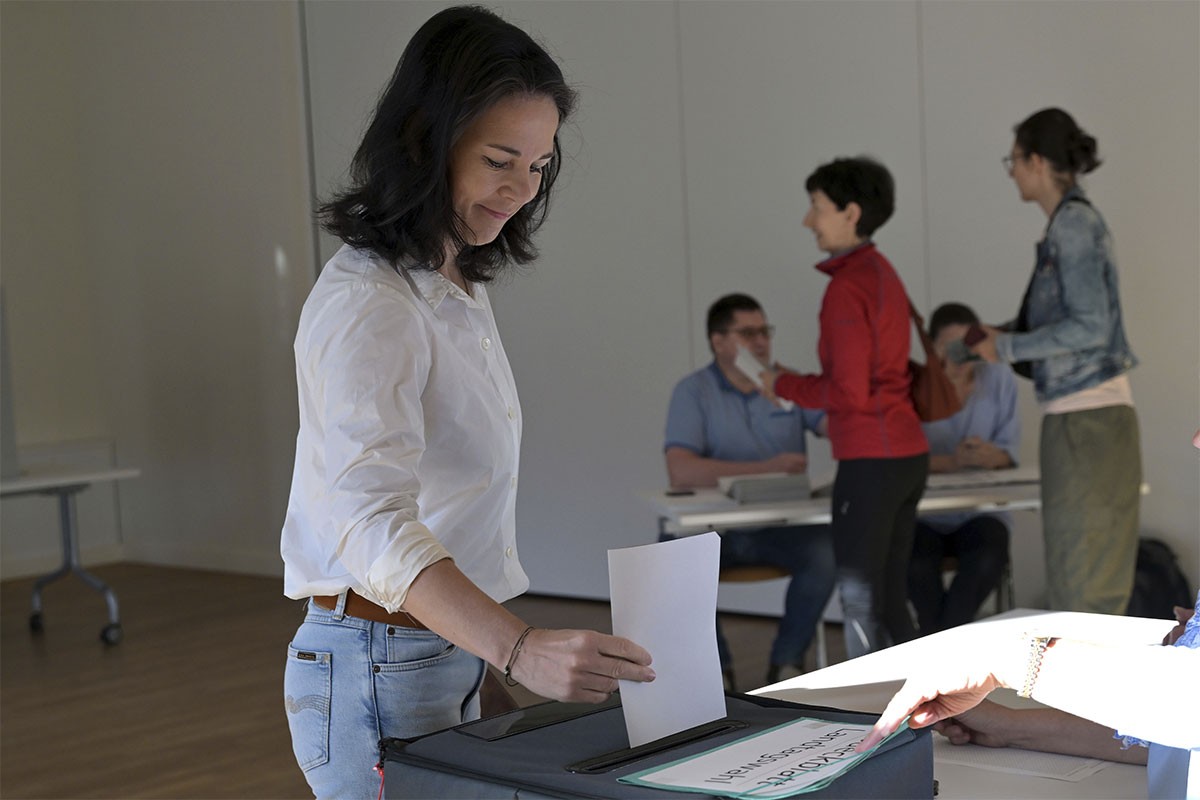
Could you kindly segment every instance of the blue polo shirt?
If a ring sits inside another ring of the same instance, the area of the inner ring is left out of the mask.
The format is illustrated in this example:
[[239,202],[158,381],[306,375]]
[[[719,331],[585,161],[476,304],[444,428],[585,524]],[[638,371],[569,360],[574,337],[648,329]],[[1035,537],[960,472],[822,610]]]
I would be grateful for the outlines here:
[[775,406],[758,392],[743,393],[730,383],[715,362],[684,377],[673,390],[668,413],[664,448],[683,447],[702,457],[733,461],[756,461],[768,459],[783,452],[806,453],[805,430],[817,433],[817,426],[824,417],[824,411],[794,407],[786,411]]

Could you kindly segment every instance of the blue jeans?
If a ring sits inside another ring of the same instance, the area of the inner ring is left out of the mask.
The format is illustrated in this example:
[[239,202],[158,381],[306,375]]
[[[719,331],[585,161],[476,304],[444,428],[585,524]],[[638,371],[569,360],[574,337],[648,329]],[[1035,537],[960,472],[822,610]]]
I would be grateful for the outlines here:
[[289,646],[284,679],[285,706],[296,759],[317,798],[375,798],[379,792],[381,778],[373,769],[380,760],[379,740],[386,737],[409,738],[450,727],[479,717],[478,691],[485,673],[485,662],[430,631],[391,626],[342,614],[344,594],[333,611],[309,603],[307,615]]
[[[830,530],[826,525],[731,530],[721,534],[720,568],[746,565],[769,565],[782,567],[792,574],[785,597],[783,613],[771,650],[770,663],[778,666],[802,664],[835,582],[835,562]],[[717,636],[722,669],[732,666],[732,655],[718,623]]]

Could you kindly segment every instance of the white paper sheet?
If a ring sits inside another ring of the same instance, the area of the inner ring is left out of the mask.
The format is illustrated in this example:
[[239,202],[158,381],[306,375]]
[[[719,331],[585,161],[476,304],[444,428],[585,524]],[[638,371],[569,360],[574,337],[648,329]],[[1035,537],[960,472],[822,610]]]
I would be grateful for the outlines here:
[[767,367],[760,362],[746,347],[739,345],[737,349],[737,353],[734,366],[759,388],[762,386],[760,378],[761,372]]
[[608,551],[613,632],[646,648],[652,655],[656,680],[650,683],[622,682],[620,689],[630,746],[636,746],[727,715],[715,631],[715,617],[719,567],[720,537],[712,532],[643,546]]
[[941,736],[934,736],[935,759],[941,763],[949,763],[995,771],[1077,782],[1103,769],[1107,763],[1102,760],[1012,748],[990,748],[972,744],[955,746]]
[[[737,353],[734,366],[752,382],[759,391],[763,389],[760,377],[763,370],[768,368],[768,365],[763,365],[746,347],[739,345],[737,349]],[[791,411],[795,405],[791,400],[779,399],[780,408],[786,411]]]

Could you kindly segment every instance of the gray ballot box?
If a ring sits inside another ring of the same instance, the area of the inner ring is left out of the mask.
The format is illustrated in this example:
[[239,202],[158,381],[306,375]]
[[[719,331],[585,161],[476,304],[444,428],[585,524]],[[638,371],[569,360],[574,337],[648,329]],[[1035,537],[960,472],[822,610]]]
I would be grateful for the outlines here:
[[[392,800],[439,798],[613,798],[677,800],[712,796],[623,784],[616,779],[718,747],[803,717],[871,725],[877,715],[797,704],[772,698],[730,694],[726,696],[728,717],[637,748],[629,748],[618,697],[601,706],[549,702],[472,722],[411,740],[385,739],[380,744],[384,778],[383,797]],[[932,798],[935,792],[931,733],[906,729],[857,766],[822,789],[796,796],[816,798]]]

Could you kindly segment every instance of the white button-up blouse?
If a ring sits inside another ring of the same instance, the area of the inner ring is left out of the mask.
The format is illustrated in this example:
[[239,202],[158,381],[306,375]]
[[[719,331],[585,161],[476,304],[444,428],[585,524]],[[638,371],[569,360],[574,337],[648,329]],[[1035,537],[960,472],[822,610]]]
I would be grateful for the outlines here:
[[399,273],[370,253],[343,246],[326,265],[302,309],[295,345],[300,419],[293,481],[281,539],[287,597],[334,595],[348,588],[392,612],[400,608],[414,579],[427,566],[449,556],[465,575],[498,603],[527,590],[529,583],[515,552],[515,503],[522,423],[518,395],[484,286],[473,283],[470,296],[437,272],[402,269]]

